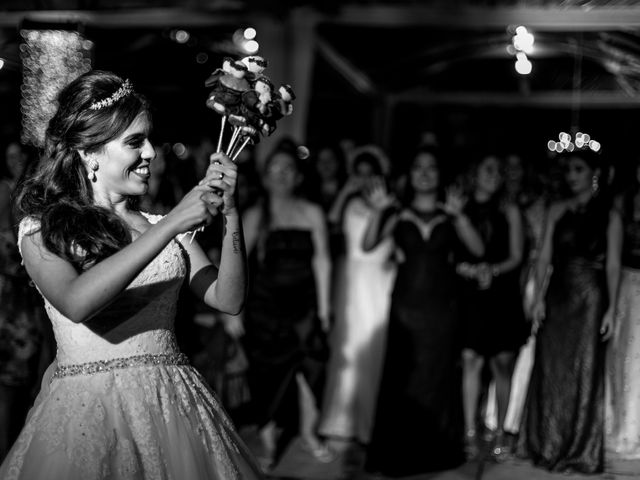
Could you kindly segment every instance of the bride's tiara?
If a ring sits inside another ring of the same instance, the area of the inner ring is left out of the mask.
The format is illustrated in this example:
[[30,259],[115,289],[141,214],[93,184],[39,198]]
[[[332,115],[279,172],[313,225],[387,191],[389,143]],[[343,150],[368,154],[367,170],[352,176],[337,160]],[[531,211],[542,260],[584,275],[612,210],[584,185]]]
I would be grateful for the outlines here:
[[132,85],[128,79],[123,82],[121,87],[114,93],[110,96],[106,98],[91,104],[89,108],[93,110],[99,110],[106,107],[109,107],[120,99],[130,94],[133,90]]
[[573,141],[571,135],[565,132],[561,132],[559,135],[559,141],[549,140],[547,146],[550,151],[554,151],[561,154],[563,151],[572,152],[575,150],[586,150],[590,149],[594,152],[599,152],[601,148],[601,144],[597,141],[591,138],[589,134],[580,132],[577,132]]

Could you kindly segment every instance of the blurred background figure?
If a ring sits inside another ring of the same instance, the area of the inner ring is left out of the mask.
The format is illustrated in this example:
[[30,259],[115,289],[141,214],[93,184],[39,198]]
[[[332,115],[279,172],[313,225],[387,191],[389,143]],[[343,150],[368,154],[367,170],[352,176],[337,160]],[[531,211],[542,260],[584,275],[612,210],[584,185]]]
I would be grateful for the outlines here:
[[378,146],[369,145],[354,149],[350,162],[349,177],[337,196],[330,213],[330,223],[339,226],[345,241],[345,255],[342,261],[336,282],[340,287],[334,306],[335,320],[330,341],[331,351],[326,392],[323,403],[323,412],[319,430],[322,435],[347,440],[354,440],[366,445],[369,441],[371,432],[384,352],[389,303],[394,271],[392,260],[392,241],[388,237],[370,251],[364,251],[362,246],[365,229],[375,212],[366,197],[367,188],[379,182],[385,182],[390,166],[387,157]]
[[384,239],[391,238],[398,252],[399,264],[392,292],[385,357],[372,436],[367,451],[365,470],[389,476],[403,476],[453,468],[464,462],[460,359],[459,299],[454,256],[461,243],[476,255],[481,255],[483,251],[481,239],[463,212],[464,201],[459,192],[453,189],[448,192],[445,205],[440,203],[444,175],[440,166],[443,160],[439,150],[433,147],[422,147],[411,158],[406,192],[398,209],[391,208],[397,202],[381,180],[367,190],[366,199],[376,210],[367,227],[363,245],[364,251],[370,251]]
[[[294,142],[284,139],[265,160],[262,176],[265,195],[247,211],[245,218],[245,235],[250,256],[251,286],[246,306],[244,343],[250,363],[249,375],[252,400],[263,449],[261,462],[269,469],[296,435],[300,436],[301,446],[319,462],[333,461],[333,454],[317,435],[318,408],[324,382],[325,364],[329,355],[326,334],[329,327],[330,304],[329,299],[330,262],[325,215],[320,207],[302,198],[297,190],[303,181],[303,172]],[[279,435],[276,426],[283,431]]]
[[497,404],[497,423],[492,453],[499,457],[507,452],[508,446],[504,433],[504,426],[511,388],[511,382],[516,356],[529,334],[524,316],[520,286],[520,269],[523,257],[524,235],[521,214],[516,204],[507,200],[504,195],[503,166],[496,155],[488,154],[483,156],[470,167],[471,194],[464,210],[481,237],[485,248],[483,256],[463,255],[457,269],[461,277],[465,279],[463,301],[464,333],[462,357],[463,361],[463,394],[466,432],[465,437],[468,458],[474,458],[478,453],[478,409],[482,388],[482,373],[486,361],[495,384]]
[[[330,143],[319,148],[318,153],[312,157],[312,166],[306,188],[310,200],[320,205],[325,213],[329,214],[347,178],[346,156],[340,144]],[[335,264],[342,259],[345,249],[345,241],[342,227],[339,222],[329,220],[328,225],[329,245],[333,266],[332,278],[335,279],[338,269]]]
[[30,159],[26,149],[18,140],[12,140],[4,147],[0,161],[0,463],[4,458],[24,424],[25,417],[37,393],[43,372],[53,358],[52,335],[48,321],[45,317],[40,297],[32,286],[21,261],[17,245],[17,226],[12,214],[11,197],[17,182],[28,165]]
[[321,206],[325,212],[329,212],[347,178],[347,168],[345,156],[342,149],[339,145],[330,143],[319,148],[313,159],[313,167],[310,177],[309,193],[310,199]]
[[[588,149],[559,155],[565,168],[565,179],[568,190],[567,198],[551,205],[547,218],[542,248],[539,256],[536,276],[537,296],[532,313],[536,331],[536,350],[522,426],[519,433],[518,450],[520,455],[530,459],[537,465],[552,471],[594,473],[603,471],[604,449],[604,345],[602,341],[612,335],[613,311],[618,290],[622,236],[621,220],[617,211],[612,209],[608,195],[600,190],[602,176],[606,176],[606,169],[600,156]],[[547,292],[544,287],[550,266],[552,270]]]
[[618,300],[615,310],[616,317],[612,336],[607,346],[605,402],[605,467],[607,472],[623,474],[634,474],[640,471],[640,284],[640,158],[636,158],[633,171],[629,172],[633,175],[631,184],[623,194],[616,198],[616,207],[620,211],[623,224],[623,243],[621,261],[622,268]]

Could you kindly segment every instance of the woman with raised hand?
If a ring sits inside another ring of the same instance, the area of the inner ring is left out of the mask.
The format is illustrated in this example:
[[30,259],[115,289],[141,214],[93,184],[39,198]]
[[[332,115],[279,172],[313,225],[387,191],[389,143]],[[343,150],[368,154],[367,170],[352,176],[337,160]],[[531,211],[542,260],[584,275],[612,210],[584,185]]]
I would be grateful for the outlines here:
[[444,203],[440,202],[442,187],[441,152],[434,147],[421,147],[410,161],[406,195],[399,206],[382,181],[368,189],[367,200],[377,210],[369,222],[363,240],[363,250],[370,250],[388,237],[393,240],[399,262],[392,292],[384,363],[372,435],[367,451],[366,470],[389,476],[405,476],[453,468],[464,462],[462,402],[461,395],[459,299],[455,266],[456,255],[462,246],[477,255],[483,254],[484,247],[478,234],[463,211],[464,199],[456,188],[449,189]]
[[366,145],[353,150],[350,163],[350,177],[332,209],[333,223],[339,225],[345,240],[345,254],[341,264],[334,302],[335,321],[330,339],[331,349],[327,385],[323,404],[320,431],[325,436],[341,440],[354,440],[366,445],[370,438],[383,358],[391,290],[395,270],[392,258],[392,241],[388,239],[369,251],[363,251],[362,242],[370,217],[376,213],[367,201],[365,192],[370,182],[385,181],[390,167],[388,159],[382,150],[374,145]]
[[[260,472],[213,394],[177,347],[173,327],[178,291],[184,280],[210,306],[235,314],[242,309],[246,291],[246,260],[240,216],[235,206],[236,167],[225,155],[214,155],[206,176],[164,217],[147,214],[135,208],[135,201],[146,192],[155,154],[149,139],[151,124],[147,103],[128,82],[109,72],[93,71],[78,77],[60,92],[58,108],[46,131],[44,152],[36,167],[17,189],[16,207],[20,216],[19,245],[26,269],[42,296],[57,340],[57,356],[46,375],[25,427],[0,469],[0,478],[25,479],[54,479],[260,478]],[[224,215],[226,225],[219,267],[213,265],[187,232],[210,223],[214,215]]]

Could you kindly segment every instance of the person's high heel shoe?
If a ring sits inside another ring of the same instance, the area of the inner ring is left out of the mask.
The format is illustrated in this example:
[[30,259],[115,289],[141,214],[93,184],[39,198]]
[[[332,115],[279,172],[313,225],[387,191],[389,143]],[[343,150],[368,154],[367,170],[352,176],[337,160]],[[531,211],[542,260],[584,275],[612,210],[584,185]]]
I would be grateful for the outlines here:
[[323,463],[329,463],[333,461],[337,456],[335,452],[325,443],[317,440],[309,440],[301,439],[300,445],[303,450],[311,455],[316,461]]
[[470,430],[465,431],[464,446],[464,450],[467,461],[472,461],[478,458],[480,452],[477,435],[475,430]]

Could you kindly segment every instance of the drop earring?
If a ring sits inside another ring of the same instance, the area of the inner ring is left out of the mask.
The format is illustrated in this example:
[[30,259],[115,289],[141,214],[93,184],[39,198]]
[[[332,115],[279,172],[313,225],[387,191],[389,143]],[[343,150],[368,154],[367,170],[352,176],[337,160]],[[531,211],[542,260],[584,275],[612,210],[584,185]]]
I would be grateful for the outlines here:
[[95,172],[98,170],[99,166],[98,162],[94,159],[92,158],[87,161],[89,169],[87,176],[90,181],[95,182],[96,178],[96,176]]
[[599,176],[595,175],[592,178],[592,192],[593,194],[597,193],[597,192],[599,188]]

